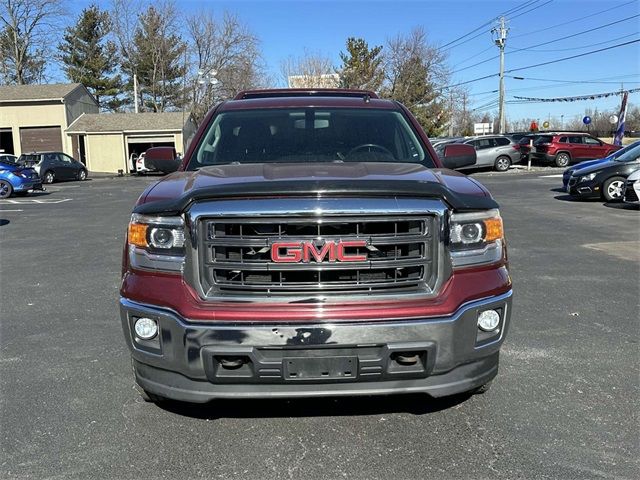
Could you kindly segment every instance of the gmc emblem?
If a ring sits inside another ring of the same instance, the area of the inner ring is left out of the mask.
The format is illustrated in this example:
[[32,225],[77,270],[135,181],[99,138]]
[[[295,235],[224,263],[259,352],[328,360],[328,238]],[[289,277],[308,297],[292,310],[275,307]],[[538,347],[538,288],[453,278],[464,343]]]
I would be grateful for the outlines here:
[[316,246],[312,240],[307,241],[291,242],[276,242],[271,245],[271,258],[273,262],[282,263],[309,263],[313,261],[320,263],[324,261],[335,262],[362,262],[367,260],[367,254],[346,253],[345,248],[367,247],[367,242],[363,240],[353,241],[326,241],[322,246]]

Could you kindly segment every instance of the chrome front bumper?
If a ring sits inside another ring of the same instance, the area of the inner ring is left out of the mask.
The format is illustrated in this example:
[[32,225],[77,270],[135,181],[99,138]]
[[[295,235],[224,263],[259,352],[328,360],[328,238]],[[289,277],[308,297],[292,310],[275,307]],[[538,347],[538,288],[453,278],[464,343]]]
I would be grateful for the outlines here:
[[[124,334],[132,354],[136,380],[146,391],[182,401],[204,402],[217,398],[252,398],[381,394],[423,392],[436,396],[444,396],[470,390],[487,382],[497,374],[499,349],[509,328],[512,292],[466,304],[451,316],[397,321],[302,324],[220,324],[192,323],[165,309],[139,304],[123,298],[120,302],[121,317]],[[350,377],[301,379],[288,376],[285,361],[290,358],[351,358],[355,368]],[[153,318],[159,323],[160,333],[152,342],[141,341],[132,334],[134,320],[138,317]],[[490,334],[480,331],[477,326],[478,313],[488,309],[497,310],[501,316],[499,331]],[[421,359],[414,366],[407,368],[394,362],[399,352],[415,353]],[[238,371],[221,369],[220,362],[227,358],[243,358],[247,361]]]

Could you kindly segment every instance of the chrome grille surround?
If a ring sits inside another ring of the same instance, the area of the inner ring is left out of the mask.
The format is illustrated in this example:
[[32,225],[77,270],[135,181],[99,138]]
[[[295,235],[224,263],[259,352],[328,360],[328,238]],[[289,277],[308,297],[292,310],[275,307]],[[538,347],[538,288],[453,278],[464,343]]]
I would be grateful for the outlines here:
[[[390,198],[293,198],[216,200],[195,203],[187,214],[187,254],[184,276],[204,300],[258,301],[330,301],[337,297],[368,298],[380,296],[388,299],[390,295],[435,297],[444,280],[450,276],[451,267],[444,249],[445,227],[448,223],[446,206],[437,199]],[[367,240],[367,260],[363,262],[276,263],[271,260],[270,247],[274,241],[310,241],[320,248],[326,241]]]

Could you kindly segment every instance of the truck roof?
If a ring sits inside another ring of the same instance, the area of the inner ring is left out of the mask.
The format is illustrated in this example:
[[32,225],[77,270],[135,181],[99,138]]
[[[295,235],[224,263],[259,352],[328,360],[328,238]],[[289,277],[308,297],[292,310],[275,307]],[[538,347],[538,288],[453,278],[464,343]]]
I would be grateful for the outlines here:
[[362,90],[334,89],[277,89],[275,90],[257,90],[240,92],[234,99],[226,102],[221,107],[221,111],[274,108],[324,107],[390,109],[400,109],[394,101],[381,99],[373,92]]

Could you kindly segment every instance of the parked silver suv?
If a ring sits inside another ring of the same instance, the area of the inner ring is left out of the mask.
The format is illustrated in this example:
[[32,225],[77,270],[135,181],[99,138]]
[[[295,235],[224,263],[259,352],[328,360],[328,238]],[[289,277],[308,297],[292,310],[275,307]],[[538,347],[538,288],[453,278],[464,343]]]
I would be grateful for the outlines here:
[[492,136],[485,136],[471,137],[462,140],[459,142],[475,146],[477,157],[476,165],[466,168],[476,168],[491,167],[498,171],[507,171],[512,164],[520,162],[521,156],[518,143],[509,137],[500,135]]

